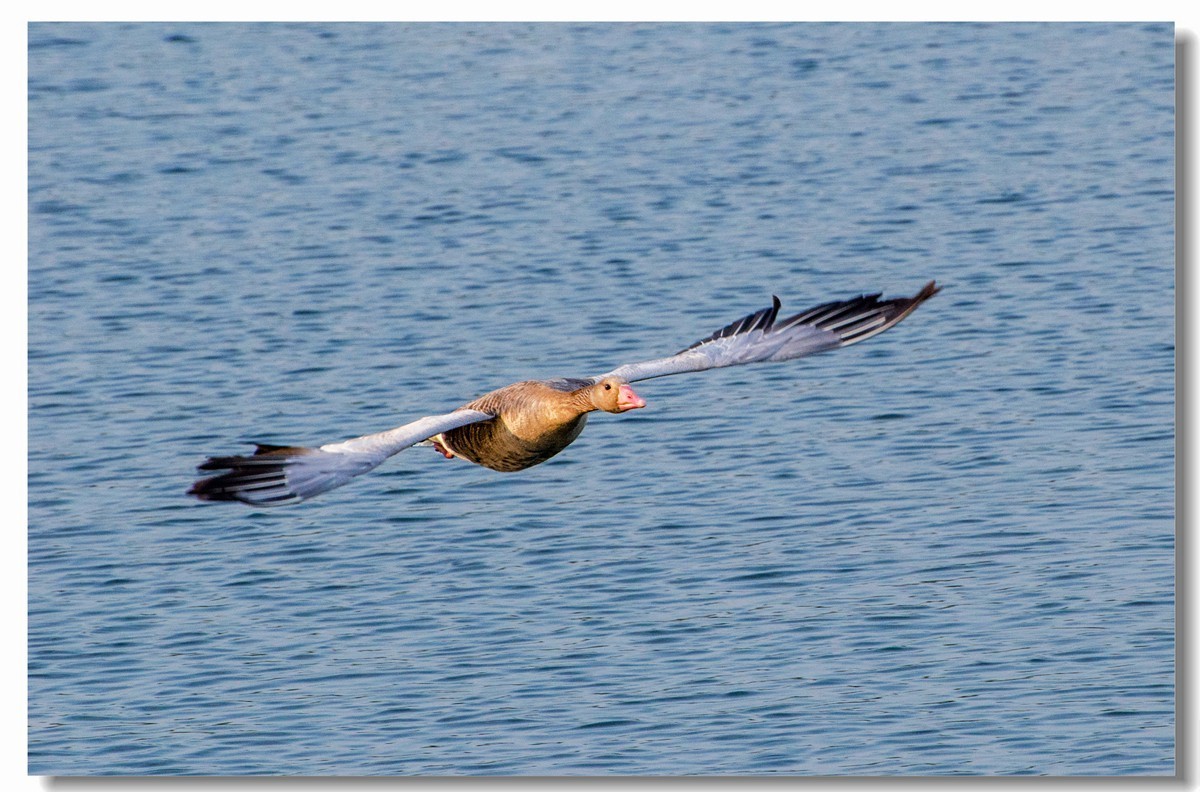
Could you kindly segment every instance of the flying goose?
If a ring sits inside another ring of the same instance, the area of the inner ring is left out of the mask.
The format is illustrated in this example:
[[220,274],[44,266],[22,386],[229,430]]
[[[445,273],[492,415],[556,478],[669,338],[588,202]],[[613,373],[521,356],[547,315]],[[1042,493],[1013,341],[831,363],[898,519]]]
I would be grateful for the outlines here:
[[491,392],[449,413],[425,417],[393,429],[315,448],[257,444],[253,455],[212,457],[198,467],[202,471],[227,471],[197,481],[188,492],[203,500],[238,501],[257,506],[279,506],[298,502],[343,485],[412,445],[431,445],[446,458],[459,458],[502,472],[519,471],[548,460],[572,443],[583,429],[589,413],[598,410],[619,414],[646,406],[630,383],[664,376],[751,363],[785,361],[857,343],[893,327],[941,289],[931,280],[914,297],[880,300],[880,293],[824,303],[779,321],[780,302],[775,296],[772,305],[732,323],[671,356],[623,365],[600,376],[519,382]]

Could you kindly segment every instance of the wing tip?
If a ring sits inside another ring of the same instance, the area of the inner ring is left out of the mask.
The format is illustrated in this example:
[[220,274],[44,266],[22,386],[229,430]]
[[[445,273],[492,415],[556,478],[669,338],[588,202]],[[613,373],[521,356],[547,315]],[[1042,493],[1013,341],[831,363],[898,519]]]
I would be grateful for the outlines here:
[[[211,457],[196,467],[201,471],[226,471],[217,475],[198,479],[185,493],[204,501],[237,501],[258,506],[274,506],[302,500],[301,496],[291,490],[286,482],[285,469],[295,458],[315,453],[315,449],[253,442],[255,449],[252,455]],[[270,496],[263,490],[272,490]]]
[[924,286],[912,299],[917,305],[930,298],[942,290],[943,287],[937,285],[936,280],[931,279]]
[[883,321],[876,321],[869,325],[851,325],[842,334],[842,346],[847,346],[868,339],[893,327],[915,311],[919,306],[943,289],[930,279],[915,296],[907,298],[897,298],[879,302],[876,310],[883,309]]
[[290,489],[284,481],[268,483],[246,478],[245,470],[234,470],[227,473],[197,480],[188,490],[186,494],[203,501],[241,502],[255,507],[269,507],[286,505],[302,501],[304,497]]
[[912,312],[919,306],[942,290],[942,287],[938,286],[935,280],[929,280],[917,294],[907,300],[907,303],[896,318],[893,323],[899,321]]
[[238,500],[232,492],[219,482],[224,476],[215,476],[198,480],[188,489],[186,494],[204,501],[231,501]]

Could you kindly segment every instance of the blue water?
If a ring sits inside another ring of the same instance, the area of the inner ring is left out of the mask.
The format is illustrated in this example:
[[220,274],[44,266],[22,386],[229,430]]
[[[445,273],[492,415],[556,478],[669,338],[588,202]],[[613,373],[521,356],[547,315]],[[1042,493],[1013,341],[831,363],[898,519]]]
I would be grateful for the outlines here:
[[[29,770],[36,774],[1171,774],[1174,768],[1173,32],[1170,25],[375,25],[32,24],[29,43]],[[867,291],[909,295],[933,277],[946,289],[897,328],[861,345],[793,363],[729,369],[642,383],[647,410],[597,418],[562,456],[520,474],[500,474],[413,448],[364,478],[300,506],[268,511],[186,498],[197,462],[255,441],[316,445],[395,426],[525,377],[588,375],[674,351],[780,295],[786,311]]]

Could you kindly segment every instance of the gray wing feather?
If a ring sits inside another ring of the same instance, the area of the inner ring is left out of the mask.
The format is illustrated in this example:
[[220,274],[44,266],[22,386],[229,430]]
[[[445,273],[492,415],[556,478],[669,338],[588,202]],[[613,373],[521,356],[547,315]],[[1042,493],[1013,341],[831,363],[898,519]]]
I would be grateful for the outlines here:
[[785,319],[777,320],[781,302],[775,296],[772,306],[748,315],[730,324],[672,356],[620,366],[612,371],[592,378],[593,383],[607,376],[621,377],[631,382],[682,373],[753,363],[786,361],[853,344],[871,337],[895,325],[941,289],[931,280],[918,294],[910,298],[880,300],[880,294],[864,295],[846,300],[827,302]]
[[213,457],[201,465],[200,470],[228,471],[197,482],[189,492],[204,500],[235,500],[259,506],[277,506],[298,502],[343,485],[355,477],[371,471],[388,458],[407,448],[442,432],[493,418],[491,413],[464,409],[443,415],[425,417],[394,429],[316,448],[259,445],[255,454],[248,456]]
[[404,449],[440,433],[493,418],[494,414],[472,409],[461,409],[448,414],[425,417],[394,429],[320,447],[319,451],[377,458],[380,462]]

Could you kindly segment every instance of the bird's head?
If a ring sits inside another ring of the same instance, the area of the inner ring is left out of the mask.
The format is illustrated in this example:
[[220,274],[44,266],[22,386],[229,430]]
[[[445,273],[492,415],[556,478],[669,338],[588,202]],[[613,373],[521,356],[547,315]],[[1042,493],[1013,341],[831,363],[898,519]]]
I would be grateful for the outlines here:
[[597,409],[612,413],[620,413],[643,407],[647,404],[633,389],[627,381],[618,377],[606,377],[590,388],[591,401]]

